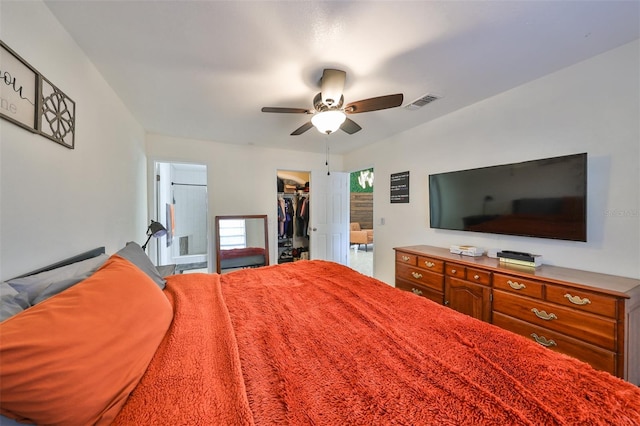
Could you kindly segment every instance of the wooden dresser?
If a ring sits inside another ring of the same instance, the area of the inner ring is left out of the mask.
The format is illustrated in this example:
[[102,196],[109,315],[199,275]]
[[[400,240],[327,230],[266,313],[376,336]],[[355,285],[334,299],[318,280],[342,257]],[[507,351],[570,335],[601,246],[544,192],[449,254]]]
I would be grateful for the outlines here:
[[421,245],[396,248],[396,263],[395,286],[448,306],[453,309],[527,337],[548,348],[580,359],[599,369],[640,385],[640,280],[547,265],[535,269],[504,264],[494,258],[462,256],[450,253],[448,249]]

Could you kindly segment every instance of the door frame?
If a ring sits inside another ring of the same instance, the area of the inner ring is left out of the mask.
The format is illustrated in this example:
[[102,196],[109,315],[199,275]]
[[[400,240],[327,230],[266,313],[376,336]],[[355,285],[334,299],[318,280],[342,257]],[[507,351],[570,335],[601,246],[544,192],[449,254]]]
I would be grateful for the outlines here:
[[[314,212],[318,207],[317,201],[320,199],[318,190],[320,185],[318,181],[324,179],[328,182],[332,179],[327,178],[327,171],[316,169],[304,170],[288,167],[278,167],[274,170],[277,178],[279,172],[296,172],[308,174],[309,178],[309,191],[311,203],[309,225],[311,228],[309,233],[311,240],[309,243],[310,259],[326,258],[326,255],[319,256],[317,245],[314,249],[314,234],[317,232],[312,229],[317,228],[317,217],[314,219]],[[346,175],[345,189],[345,199],[343,202],[343,215],[347,218],[341,230],[343,236],[347,241],[349,238],[349,225],[348,221],[349,213],[349,191],[348,184],[349,172],[332,172],[333,175],[340,174]],[[273,235],[269,236],[275,240],[271,246],[274,262],[277,263],[279,257],[277,232],[278,226],[278,220],[276,215],[272,231]],[[348,241],[345,242],[344,255],[339,262],[348,265],[349,258]],[[278,192],[276,187],[274,200],[277,199]]]
[[[372,229],[374,229],[374,242],[372,248],[372,278],[375,274],[375,246],[376,248],[375,239],[375,230],[376,226],[375,213],[375,184],[376,186],[375,179],[375,165],[370,165],[357,168],[348,172],[350,176],[355,173],[360,171],[369,169],[373,169],[374,177],[374,183],[372,193]],[[351,221],[351,208],[350,204],[351,196],[350,187],[349,190],[349,221]],[[348,251],[349,255],[348,259],[349,263],[351,254],[349,245],[349,249]]]
[[[160,207],[158,204],[158,186],[156,176],[156,167],[158,163],[190,164],[204,166],[206,175],[207,187],[206,214],[206,252],[205,257],[207,264],[208,273],[212,272],[213,256],[213,250],[211,250],[211,224],[210,215],[211,213],[210,198],[208,189],[209,185],[209,165],[205,163],[178,159],[174,159],[163,157],[148,157],[147,162],[148,185],[147,190],[148,190],[147,203],[148,221],[157,219],[160,215]],[[158,248],[158,239],[152,238],[148,246],[148,255],[155,265],[160,266],[160,254]]]

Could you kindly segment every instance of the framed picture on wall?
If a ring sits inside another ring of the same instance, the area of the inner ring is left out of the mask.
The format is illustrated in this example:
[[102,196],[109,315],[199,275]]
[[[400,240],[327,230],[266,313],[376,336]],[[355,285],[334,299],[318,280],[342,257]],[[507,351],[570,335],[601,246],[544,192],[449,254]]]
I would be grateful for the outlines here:
[[396,173],[390,175],[390,203],[409,203],[409,171],[404,172]]
[[37,123],[39,112],[39,81],[40,77],[39,73],[4,43],[0,40],[0,117],[33,132],[37,132]]

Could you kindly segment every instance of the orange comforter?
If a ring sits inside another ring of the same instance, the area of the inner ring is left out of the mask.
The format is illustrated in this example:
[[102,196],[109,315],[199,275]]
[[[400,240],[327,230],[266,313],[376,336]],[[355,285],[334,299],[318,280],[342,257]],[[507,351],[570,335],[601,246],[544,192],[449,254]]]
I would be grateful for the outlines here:
[[553,352],[506,331],[468,317],[407,292],[402,292],[344,267],[324,261],[304,261],[288,264],[219,275],[189,275],[170,277],[166,291],[175,308],[175,320],[147,372],[115,422],[119,424],[288,424],[295,425],[398,424],[425,425],[504,424],[515,425],[594,424],[640,425],[640,389],[574,359]]

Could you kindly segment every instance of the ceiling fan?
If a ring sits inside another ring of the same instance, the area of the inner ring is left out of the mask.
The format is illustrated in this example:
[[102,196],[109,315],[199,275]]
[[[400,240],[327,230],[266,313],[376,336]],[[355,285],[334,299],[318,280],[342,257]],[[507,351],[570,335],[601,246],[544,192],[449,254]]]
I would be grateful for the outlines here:
[[300,135],[315,126],[321,133],[330,134],[340,129],[349,134],[353,134],[361,130],[360,126],[345,115],[381,110],[401,106],[403,99],[403,93],[376,97],[352,102],[343,107],[344,103],[343,91],[346,77],[346,71],[331,69],[324,69],[321,81],[321,92],[316,95],[313,100],[314,109],[275,107],[263,107],[260,111],[271,113],[293,113],[313,115],[309,121],[293,131],[291,135]]

